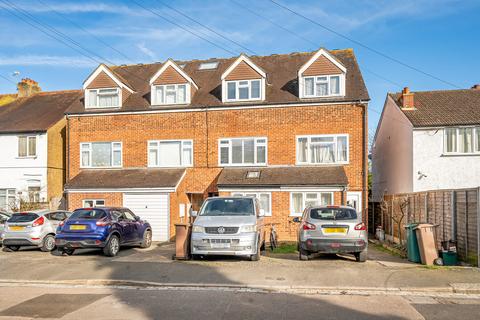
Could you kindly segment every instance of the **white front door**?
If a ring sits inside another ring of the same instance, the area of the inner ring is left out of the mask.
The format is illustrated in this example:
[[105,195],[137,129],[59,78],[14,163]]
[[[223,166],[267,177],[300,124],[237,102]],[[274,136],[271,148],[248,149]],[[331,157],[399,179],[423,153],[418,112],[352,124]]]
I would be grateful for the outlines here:
[[169,194],[165,193],[124,193],[123,198],[123,203],[124,207],[128,208],[143,219],[148,221],[152,228],[152,241],[169,241],[169,216],[170,212],[169,205]]
[[361,214],[362,210],[362,192],[347,192],[347,206],[350,206],[356,209],[359,214]]

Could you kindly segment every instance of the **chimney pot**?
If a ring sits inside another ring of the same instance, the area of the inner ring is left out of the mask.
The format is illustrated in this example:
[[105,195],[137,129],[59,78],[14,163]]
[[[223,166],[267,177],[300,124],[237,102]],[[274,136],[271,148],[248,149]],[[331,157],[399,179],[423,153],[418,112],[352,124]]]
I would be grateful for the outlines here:
[[17,85],[18,97],[27,97],[33,94],[41,91],[41,89],[38,83],[38,82],[35,81],[29,78],[23,78]]
[[476,90],[480,90],[480,84],[474,84],[471,89]]

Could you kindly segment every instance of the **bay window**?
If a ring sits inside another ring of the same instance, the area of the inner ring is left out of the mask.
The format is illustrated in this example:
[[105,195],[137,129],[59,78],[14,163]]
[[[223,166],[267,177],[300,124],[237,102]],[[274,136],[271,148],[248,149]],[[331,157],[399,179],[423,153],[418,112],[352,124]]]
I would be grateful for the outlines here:
[[227,97],[226,101],[231,101],[254,100],[260,100],[262,96],[262,79],[257,79],[255,80],[250,80],[228,81],[226,83],[227,87],[226,91]]
[[297,164],[323,164],[348,163],[349,159],[349,142],[348,135],[321,135],[317,136],[297,136]]
[[19,136],[18,139],[18,157],[35,157],[36,155],[37,136]]
[[231,196],[250,196],[259,199],[260,205],[260,209],[263,209],[264,211],[265,216],[270,216],[272,215],[271,208],[271,193],[267,192],[235,192],[231,194],[233,195]]
[[267,138],[233,138],[231,139],[219,139],[219,164],[222,165],[266,165],[267,161]]
[[160,85],[152,86],[152,105],[163,105],[180,104],[184,104],[189,103],[189,85],[185,84],[173,84],[169,85]]
[[165,140],[161,141],[148,141],[148,167],[181,167],[192,166],[193,162],[193,140]]
[[462,127],[458,128],[445,128],[444,133],[444,154],[473,154],[480,153],[480,127]]
[[111,108],[120,107],[121,97],[121,92],[120,88],[107,88],[103,89],[87,89],[85,92],[85,102],[87,108]]
[[320,205],[322,206],[329,205],[333,205],[333,192],[290,192],[290,216],[302,216],[304,209],[310,206],[316,206]]
[[82,168],[91,168],[114,167],[122,167],[122,142],[95,142],[93,143],[81,143],[80,146],[81,159],[80,160]]
[[315,97],[336,96],[341,95],[342,87],[343,87],[341,82],[343,81],[344,77],[343,75],[323,75],[320,76],[303,77],[303,84],[304,82],[303,91],[303,97]]

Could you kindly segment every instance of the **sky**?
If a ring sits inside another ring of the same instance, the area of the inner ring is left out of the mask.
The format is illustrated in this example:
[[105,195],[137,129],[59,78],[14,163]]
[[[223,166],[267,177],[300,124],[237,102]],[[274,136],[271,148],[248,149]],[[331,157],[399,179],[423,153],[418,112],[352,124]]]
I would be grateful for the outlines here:
[[[480,1],[476,0],[342,0],[332,1],[308,0],[300,1],[272,0],[326,27],[326,29],[267,0],[206,0],[198,1],[176,0],[88,1],[16,0],[0,0],[0,93],[16,92],[15,83],[26,76],[38,81],[43,90],[79,89],[86,78],[100,62],[111,64],[131,64],[164,61],[169,58],[181,60],[227,57],[235,56],[242,52],[252,55],[312,51],[322,47],[329,49],[353,48],[371,98],[369,106],[369,133],[374,134],[387,92],[398,92],[406,85],[413,91],[469,88],[480,81],[480,18]],[[195,20],[206,26],[198,25]]]

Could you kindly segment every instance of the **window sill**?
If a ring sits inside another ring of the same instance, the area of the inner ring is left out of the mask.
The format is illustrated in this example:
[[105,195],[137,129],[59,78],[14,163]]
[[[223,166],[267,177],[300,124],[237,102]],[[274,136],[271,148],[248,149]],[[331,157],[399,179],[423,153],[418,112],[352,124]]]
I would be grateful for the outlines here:
[[104,107],[100,106],[98,107],[96,106],[85,106],[85,110],[95,109],[93,110],[100,109],[104,110],[107,109],[105,110],[115,109],[119,109],[123,106],[102,106]]
[[121,167],[117,166],[111,167],[113,166],[110,166],[106,167],[80,167],[80,169],[88,169],[88,170],[92,169],[96,170],[94,169],[123,169],[122,165]]
[[289,217],[302,217],[303,213],[295,214],[297,213],[291,213],[290,212]]
[[162,107],[183,106],[185,107],[190,105],[190,102],[184,102],[182,103],[178,103],[160,104],[151,104],[151,108],[162,108]]
[[147,166],[147,168],[156,169],[163,169],[161,168],[165,169],[180,168],[190,168],[194,166],[192,165],[176,165],[174,166]]
[[298,163],[298,162],[294,165],[299,166],[333,166],[342,165],[346,165],[350,164],[348,160],[347,162],[342,162],[324,163]]
[[219,163],[219,166],[222,167],[266,167],[269,165],[267,164],[225,164]]
[[478,152],[474,153],[444,153],[440,156],[443,157],[471,157],[480,156],[480,153]]
[[235,104],[233,103],[246,102],[260,102],[265,100],[261,98],[257,98],[253,99],[246,99],[230,100],[226,100],[222,102],[227,104],[230,103]]
[[14,159],[36,159],[39,157],[37,156],[31,156],[21,157],[19,156]]

